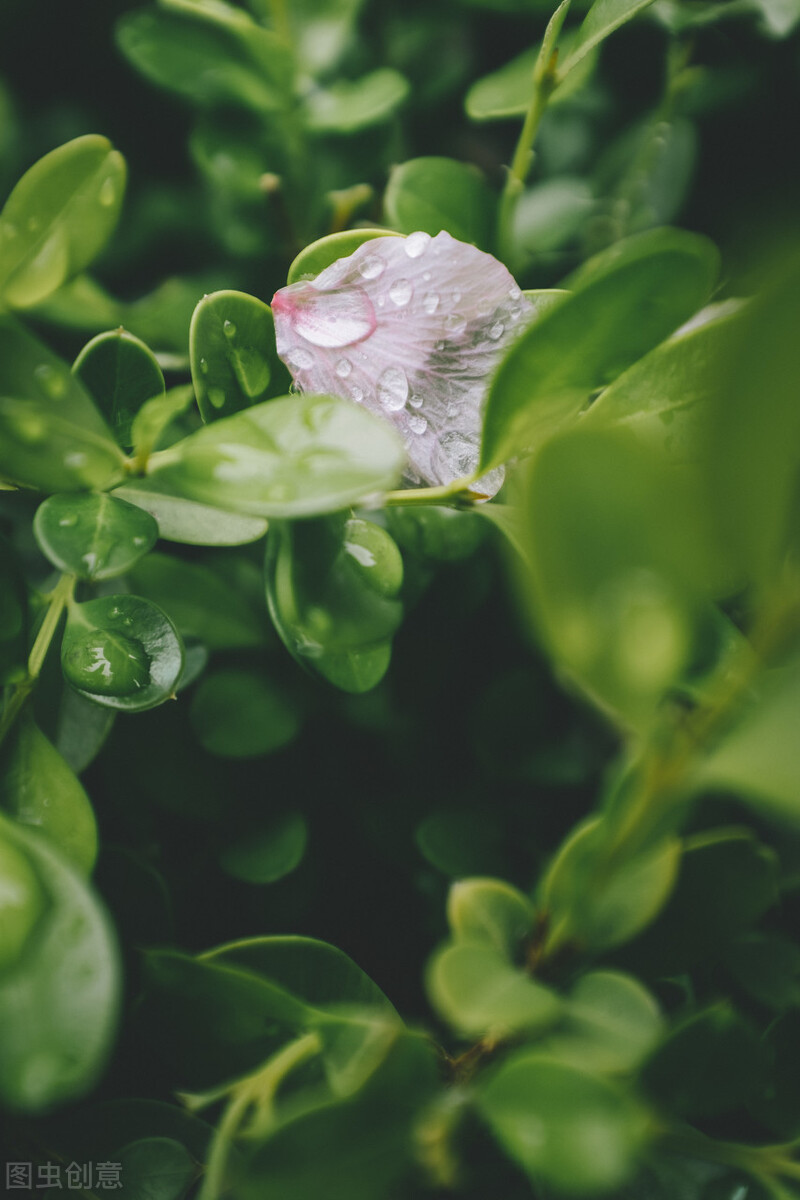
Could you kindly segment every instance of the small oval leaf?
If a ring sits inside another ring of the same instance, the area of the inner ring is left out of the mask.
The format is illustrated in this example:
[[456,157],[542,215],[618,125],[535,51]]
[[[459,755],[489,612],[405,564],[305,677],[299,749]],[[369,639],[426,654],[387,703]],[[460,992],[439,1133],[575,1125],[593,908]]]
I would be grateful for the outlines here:
[[34,533],[42,551],[57,568],[83,579],[100,580],[120,575],[151,549],[158,537],[158,527],[154,519],[144,510],[108,494],[65,495],[60,494],[49,497],[38,509],[34,518]]

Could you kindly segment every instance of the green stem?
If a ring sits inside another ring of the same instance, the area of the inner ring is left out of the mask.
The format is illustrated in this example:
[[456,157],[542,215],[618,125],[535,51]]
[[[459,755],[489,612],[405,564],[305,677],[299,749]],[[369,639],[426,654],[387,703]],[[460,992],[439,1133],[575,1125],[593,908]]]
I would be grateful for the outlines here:
[[406,506],[447,505],[460,508],[469,508],[481,497],[479,493],[470,491],[470,484],[474,482],[473,476],[457,480],[450,484],[431,488],[407,489],[389,492],[383,497],[383,505],[388,506]]
[[288,9],[286,0],[269,0],[269,6],[275,31],[280,36],[287,42],[291,44],[291,29],[288,16]]
[[502,258],[513,268],[514,245],[513,240],[513,222],[517,204],[533,161],[533,146],[546,108],[557,81],[555,69],[557,57],[554,53],[546,69],[534,75],[532,96],[506,180],[500,202],[498,224],[498,247]]
[[671,1152],[741,1170],[761,1180],[769,1180],[781,1178],[800,1179],[800,1163],[790,1157],[792,1146],[783,1144],[758,1146],[719,1141],[689,1130],[666,1131],[662,1138],[662,1145]]
[[34,689],[51,643],[59,624],[65,606],[71,602],[76,580],[72,574],[63,574],[49,597],[49,605],[39,628],[28,658],[26,677],[15,686],[0,719],[0,744],[4,740]]

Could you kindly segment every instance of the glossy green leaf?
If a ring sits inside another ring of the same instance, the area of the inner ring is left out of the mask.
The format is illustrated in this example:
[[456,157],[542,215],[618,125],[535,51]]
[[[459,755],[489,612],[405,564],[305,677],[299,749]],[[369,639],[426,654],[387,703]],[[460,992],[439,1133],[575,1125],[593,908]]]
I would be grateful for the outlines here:
[[275,34],[260,27],[240,9],[219,0],[212,5],[200,5],[188,0],[171,0],[160,8],[148,8],[126,14],[117,25],[117,42],[128,60],[151,81],[176,92],[202,106],[231,102],[259,111],[275,111],[287,108],[293,72],[292,56],[284,41]]
[[16,483],[50,492],[109,488],[123,476],[123,458],[108,428],[88,395],[63,362],[23,328],[12,316],[0,314],[0,473]]
[[621,945],[649,924],[665,904],[675,882],[681,855],[681,845],[676,838],[665,838],[609,871],[603,857],[608,831],[602,818],[592,818],[577,828],[561,848],[550,866],[542,886],[542,899],[555,925],[564,919],[571,934],[577,942],[597,950]]
[[24,717],[18,723],[9,751],[4,758],[2,778],[0,782],[0,802],[7,812],[19,822],[40,830],[80,873],[87,876],[91,873],[97,854],[97,828],[93,810],[85,791],[65,760],[30,718]]
[[26,585],[19,562],[11,544],[0,533],[0,685],[20,679],[25,676],[28,653],[28,602]]
[[141,478],[114,490],[114,495],[145,510],[157,521],[160,538],[178,543],[212,546],[231,546],[244,544],[258,540],[267,532],[267,522],[262,518],[233,513],[188,499],[169,489],[165,482]]
[[115,718],[113,710],[102,708],[81,696],[72,688],[64,683],[52,736],[55,747],[76,774],[82,773],[99,754],[112,728]]
[[557,251],[575,239],[586,226],[596,207],[596,199],[589,183],[578,176],[556,176],[529,188],[520,195],[514,215],[513,233],[520,250],[533,257]]
[[85,495],[59,494],[50,497],[39,506],[34,518],[34,532],[41,550],[55,566],[82,579],[101,580],[121,575],[140,558],[148,553],[158,538],[158,527],[152,517],[141,509],[111,495],[94,493]]
[[391,662],[392,652],[392,640],[388,639],[368,646],[336,652],[329,652],[314,661],[313,667],[315,671],[335,687],[350,694],[361,694],[371,690],[384,678]]
[[717,254],[711,244],[694,234],[662,228],[632,237],[597,255],[564,282],[571,295],[552,308],[515,342],[493,379],[487,400],[481,467],[482,471],[541,442],[556,427],[576,415],[594,389],[605,386],[686,320],[706,301],[717,271]]
[[45,298],[88,265],[99,253],[117,222],[124,191],[126,170],[124,160],[107,139],[97,135],[89,135],[73,140],[44,156],[23,176],[10,195],[0,215],[0,290],[7,304],[14,307],[26,308]]
[[118,1152],[119,1174],[126,1200],[183,1200],[189,1186],[199,1174],[200,1167],[181,1142],[165,1137],[142,1138],[125,1146]]
[[130,575],[131,583],[137,593],[165,611],[184,637],[200,639],[210,650],[237,649],[259,646],[264,643],[264,620],[254,611],[247,599],[218,572],[199,564],[157,552],[150,555],[135,566]]
[[225,757],[246,758],[273,753],[290,743],[298,734],[301,723],[300,713],[293,698],[263,675],[253,670],[231,669],[215,671],[202,680],[193,696],[190,717],[195,736],[207,752]]
[[647,990],[633,977],[617,971],[592,971],[582,976],[567,998],[563,1023],[541,1043],[541,1047],[548,1056],[573,1066],[600,1073],[626,1073],[636,1069],[655,1047],[663,1032],[663,1023],[657,1003]]
[[355,404],[335,397],[299,394],[265,402],[196,432],[160,456],[150,475],[155,483],[162,481],[188,498],[247,515],[291,519],[336,511],[389,489],[398,481],[405,457],[402,444],[390,425]]
[[438,562],[458,562],[471,556],[482,542],[486,532],[478,515],[488,506],[480,505],[476,511],[461,511],[451,508],[423,505],[418,507],[393,506],[386,510],[387,527],[402,549],[418,557]]
[[618,28],[636,16],[650,4],[653,0],[595,0],[577,32],[575,39],[560,66],[559,73],[561,77],[567,76],[591,51]]
[[408,97],[410,89],[408,80],[393,68],[381,67],[354,81],[339,80],[311,91],[305,101],[307,127],[314,133],[325,134],[337,133],[348,134],[385,122],[391,118]]
[[[533,73],[541,47],[537,45],[526,50],[505,65],[473,83],[465,98],[465,111],[473,120],[484,121],[524,116],[530,106],[533,89]],[[549,99],[548,106],[552,107],[570,98],[588,82],[596,66],[597,54],[590,53],[582,58],[580,70],[574,69],[561,78]],[[561,59],[569,55],[570,49],[575,43],[575,32],[569,32],[559,37],[559,54]]]
[[[31,938],[48,906],[48,898],[36,871],[23,847],[19,847],[6,834],[6,823],[0,823],[0,972],[13,970],[21,960]],[[2,1055],[2,1044],[0,1040],[0,1055]]]
[[146,400],[163,395],[165,390],[163,374],[152,352],[140,339],[123,329],[118,329],[97,335],[82,350],[73,364],[73,371],[90,394],[107,420],[119,444],[127,450],[133,445],[132,428],[133,418]]
[[358,229],[332,234],[313,242],[300,252],[290,265],[287,277],[288,284],[311,279],[340,258],[348,257],[365,242],[376,238],[399,235],[389,229]]
[[131,712],[143,711],[161,703],[171,695],[183,669],[183,649],[179,634],[165,613],[148,601],[132,594],[107,596],[70,607],[62,647],[62,668],[66,679],[80,694],[98,704]]
[[305,851],[308,831],[306,821],[300,813],[290,812],[279,817],[274,821],[229,844],[220,855],[220,864],[226,872],[234,877],[253,884],[266,884],[278,881],[293,871],[302,860]]
[[194,386],[203,420],[208,422],[247,408],[272,396],[286,394],[291,381],[288,371],[277,357],[273,319],[270,308],[258,299],[240,292],[220,291],[205,297],[195,309],[190,330],[190,354]]
[[511,1057],[480,1087],[477,1106],[500,1144],[523,1169],[536,1187],[545,1186],[568,1195],[608,1194],[621,1187],[633,1173],[646,1138],[647,1120],[645,1112],[624,1092],[606,1080],[524,1049]]
[[22,958],[0,978],[0,1096],[10,1109],[36,1113],[83,1094],[95,1083],[109,1051],[117,1020],[119,973],[117,950],[110,924],[99,902],[82,879],[42,837],[2,820],[3,836],[26,858],[46,892],[50,904]]
[[553,1025],[561,1015],[561,1003],[556,993],[510,965],[505,953],[484,943],[461,941],[443,946],[434,956],[427,969],[427,990],[433,1005],[445,1020],[466,1037],[487,1036],[500,1039],[519,1032],[537,1033]]
[[515,962],[518,958],[525,939],[533,933],[535,921],[535,911],[529,898],[509,884],[497,879],[474,878],[459,881],[452,885],[448,896],[447,917],[455,941],[493,948]]
[[155,396],[145,402],[134,416],[131,426],[131,439],[134,456],[145,463],[151,452],[159,448],[159,443],[173,421],[182,416],[195,400],[194,390],[191,385],[180,385],[159,396]]
[[425,157],[410,160],[392,169],[384,197],[384,204],[387,223],[406,235],[421,230],[433,236],[444,230],[460,241],[473,243],[485,250],[490,248],[493,236],[496,201],[484,178],[473,166],[445,157]]

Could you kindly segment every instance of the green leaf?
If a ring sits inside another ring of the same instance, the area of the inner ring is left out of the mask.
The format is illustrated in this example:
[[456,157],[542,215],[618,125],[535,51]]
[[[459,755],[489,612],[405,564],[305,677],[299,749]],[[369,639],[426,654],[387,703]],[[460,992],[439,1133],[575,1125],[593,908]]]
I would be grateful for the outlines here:
[[594,389],[605,386],[691,316],[702,305],[711,290],[717,270],[717,254],[711,244],[694,234],[661,228],[627,239],[593,258],[564,282],[572,293],[548,311],[515,342],[494,377],[487,400],[480,471],[484,471],[542,441],[554,428],[576,415]]
[[757,1033],[725,1004],[719,1004],[689,1018],[676,1028],[662,1044],[645,1067],[643,1081],[658,1101],[676,1115],[691,1118],[705,1117],[732,1110],[758,1094],[764,1081],[766,1056],[763,1044]]
[[725,965],[745,992],[767,1007],[777,1012],[781,1012],[790,1007],[800,1008],[800,947],[783,935],[769,932],[764,933],[756,932],[746,936],[729,948],[724,957]]
[[[18,848],[5,832],[7,823],[3,821],[0,826],[0,972],[5,972],[15,968],[20,961],[36,928],[48,906],[48,898],[35,869],[23,847]],[[2,1061],[2,1031],[0,1031],[0,1064]],[[0,1005],[3,994],[0,990]]]
[[212,5],[200,5],[188,0],[170,0],[161,8],[147,8],[126,14],[118,23],[116,33],[118,45],[130,62],[152,82],[174,91],[203,107],[233,102],[260,112],[280,111],[288,107],[294,67],[291,53],[283,40],[275,34],[259,26],[240,9],[218,0]]
[[3,835],[29,863],[45,890],[51,905],[38,922],[37,933],[13,969],[5,972],[0,981],[0,1096],[10,1109],[35,1114],[84,1093],[94,1084],[106,1060],[114,1033],[118,1004],[119,972],[117,951],[110,925],[101,906],[82,879],[44,839],[2,819]]
[[388,639],[372,645],[338,652],[327,653],[314,661],[314,670],[336,688],[352,694],[361,694],[371,690],[383,679],[390,665],[392,653],[392,641]]
[[287,692],[256,671],[231,668],[214,672],[203,679],[194,694],[190,714],[191,724],[195,735],[206,751],[223,757],[246,758],[269,754],[281,749],[295,739],[301,727],[301,716],[296,704]]
[[544,1186],[569,1195],[588,1195],[611,1192],[623,1185],[634,1170],[646,1137],[647,1123],[646,1113],[625,1093],[610,1082],[525,1049],[509,1058],[479,1089],[478,1108],[502,1146],[538,1187]]
[[384,204],[387,223],[406,235],[418,231],[424,231],[433,236],[444,230],[460,241],[472,243],[485,250],[491,248],[495,219],[496,201],[483,176],[473,166],[445,157],[425,157],[410,160],[392,169],[384,196]]
[[170,490],[162,480],[155,481],[144,478],[135,480],[114,490],[114,495],[145,510],[157,521],[161,539],[185,544],[215,546],[235,546],[255,541],[263,537],[267,529],[267,521],[261,518],[232,513],[188,499]]
[[80,694],[98,704],[131,712],[142,711],[160,704],[171,695],[183,669],[183,647],[176,629],[163,611],[145,599],[128,594],[107,596],[70,607],[62,647],[62,667],[66,679]]
[[117,1160],[120,1165],[119,1175],[126,1200],[182,1200],[189,1186],[199,1173],[198,1165],[180,1142],[164,1137],[153,1137],[139,1140],[123,1147],[118,1153]]
[[390,230],[380,229],[349,230],[329,235],[313,242],[300,252],[290,265],[287,278],[288,284],[311,279],[340,258],[348,257],[364,243],[376,238],[399,235]]
[[146,400],[164,395],[165,388],[163,374],[154,356],[145,343],[124,329],[99,334],[84,347],[73,364],[73,371],[93,398],[108,421],[119,444],[127,450],[133,444],[132,427],[133,418]]
[[420,823],[415,830],[415,841],[421,853],[429,863],[451,878],[460,878],[486,872],[503,870],[503,830],[500,822],[494,813],[468,807],[434,808]]
[[559,250],[577,236],[586,225],[596,206],[593,190],[587,181],[579,177],[557,176],[529,188],[521,194],[514,215],[513,234],[520,251],[533,257]]
[[485,532],[478,514],[493,506],[481,505],[474,511],[461,511],[448,507],[423,505],[418,507],[391,506],[385,511],[388,530],[403,549],[418,557],[436,562],[458,562],[470,557],[484,540]]
[[674,884],[681,856],[681,844],[676,838],[664,838],[609,871],[605,865],[604,854],[609,831],[603,818],[591,818],[578,827],[563,845],[550,867],[542,885],[542,899],[554,927],[564,918],[571,934],[579,943],[596,950],[607,949],[625,942],[650,923],[666,902]]
[[0,474],[17,483],[49,492],[107,488],[122,479],[124,460],[107,426],[84,389],[65,364],[29,333],[10,315],[0,315]]
[[29,619],[27,590],[23,574],[15,552],[10,542],[0,533],[0,686],[25,677],[28,652],[28,625]]
[[560,67],[559,74],[562,78],[566,76],[601,42],[622,25],[636,16],[652,2],[652,0],[595,0],[577,32],[575,39]]
[[657,1003],[641,984],[631,976],[615,971],[592,971],[581,977],[566,1000],[564,1023],[541,1042],[541,1048],[548,1056],[570,1065],[599,1073],[625,1073],[635,1070],[654,1048],[662,1034],[663,1024]]
[[336,133],[349,134],[383,123],[391,118],[408,97],[410,86],[407,79],[391,67],[381,67],[354,81],[340,79],[329,85],[312,90],[305,99],[305,118],[307,126],[313,133],[324,134]]
[[561,1003],[557,994],[510,965],[505,953],[486,944],[460,941],[443,947],[430,960],[427,972],[427,989],[432,1003],[445,1020],[464,1036],[501,1039],[518,1032],[537,1033],[554,1024],[561,1014]]
[[524,941],[534,932],[535,911],[529,898],[510,885],[500,880],[485,878],[464,879],[453,884],[448,895],[447,914],[454,941],[488,947],[500,952],[513,962],[517,960]]
[[81,579],[96,580],[111,578],[123,574],[140,558],[148,553],[158,538],[158,525],[148,513],[113,496],[93,493],[84,495],[58,494],[50,497],[39,506],[34,517],[34,532],[41,550],[56,567]]
[[63,757],[28,716],[18,722],[9,752],[4,756],[3,773],[0,783],[0,803],[18,822],[39,829],[83,876],[90,876],[97,854],[97,829],[93,810],[85,791]]
[[405,458],[403,446],[391,426],[355,404],[333,396],[299,395],[271,400],[207,426],[160,455],[157,465],[152,458],[151,477],[156,484],[162,480],[187,498],[247,515],[291,519],[335,511],[389,489],[398,481]]
[[13,307],[26,308],[45,298],[86,267],[101,250],[117,222],[124,191],[126,170],[124,160],[107,139],[97,135],[88,135],[69,142],[46,155],[30,168],[12,191],[0,215],[0,290],[7,304]]
[[290,812],[282,815],[265,827],[250,832],[245,836],[229,844],[220,855],[220,864],[229,875],[249,883],[258,885],[276,882],[295,870],[304,856],[307,839],[307,823],[300,813]]
[[[525,115],[530,106],[533,89],[533,74],[540,51],[538,43],[501,67],[473,83],[465,97],[465,108],[468,116],[477,121],[499,120]],[[597,59],[596,53],[589,53],[582,58],[581,70],[571,70],[568,75],[562,77],[548,100],[548,107],[553,107],[570,98],[586,84],[594,71]],[[562,59],[569,55],[570,48],[575,44],[576,36],[574,31],[562,35],[559,40],[559,54]]]
[[85,699],[69,686],[64,684],[57,714],[53,737],[55,747],[76,774],[82,773],[97,756],[110,732],[116,715],[112,710],[101,707]]
[[273,319],[270,307],[254,297],[236,291],[220,291],[204,297],[195,309],[190,330],[190,354],[194,387],[203,421],[208,422],[247,408],[271,396],[286,394],[291,380],[288,372],[277,356]]
[[136,565],[130,573],[131,583],[136,592],[165,611],[184,637],[200,639],[210,650],[240,649],[262,645],[264,641],[264,624],[241,592],[227,582],[218,571],[165,554],[153,553]]
[[[158,448],[159,442],[166,431],[174,420],[185,413],[195,399],[194,390],[191,385],[182,385],[171,389],[161,396],[155,396],[145,402],[134,416],[131,427],[131,438],[134,456],[145,462],[151,453]],[[137,480],[137,484],[143,481]]]

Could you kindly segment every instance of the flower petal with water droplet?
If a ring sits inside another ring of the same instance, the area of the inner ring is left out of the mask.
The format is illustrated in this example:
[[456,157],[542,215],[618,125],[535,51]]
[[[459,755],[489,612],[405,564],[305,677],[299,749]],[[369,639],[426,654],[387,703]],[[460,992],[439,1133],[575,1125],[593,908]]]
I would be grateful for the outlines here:
[[[533,309],[505,267],[491,256],[442,232],[434,237],[418,231],[404,239],[393,237],[371,239],[349,256],[330,265],[313,280],[296,283],[278,291],[273,300],[277,348],[301,390],[350,397],[391,422],[405,440],[410,465],[405,479],[412,484],[444,485],[474,473],[479,459],[483,407],[492,373],[512,340],[518,337]],[[492,496],[502,483],[502,469],[479,481],[480,492]]]

